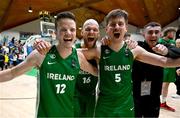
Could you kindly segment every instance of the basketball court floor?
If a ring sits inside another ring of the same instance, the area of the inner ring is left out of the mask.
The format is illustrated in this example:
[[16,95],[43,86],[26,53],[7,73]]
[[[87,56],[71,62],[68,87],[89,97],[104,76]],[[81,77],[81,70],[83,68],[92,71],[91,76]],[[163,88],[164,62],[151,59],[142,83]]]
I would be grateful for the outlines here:
[[[35,118],[36,100],[36,92],[37,94],[36,83],[37,85],[36,77],[27,75],[22,75],[10,81],[6,82],[0,83],[0,118]],[[160,118],[180,118],[180,99],[175,99],[171,98],[171,95],[175,93],[175,86],[174,84],[170,84],[170,88],[168,100],[168,104],[173,107],[176,108],[176,112],[172,112],[168,111],[162,109],[160,112]]]

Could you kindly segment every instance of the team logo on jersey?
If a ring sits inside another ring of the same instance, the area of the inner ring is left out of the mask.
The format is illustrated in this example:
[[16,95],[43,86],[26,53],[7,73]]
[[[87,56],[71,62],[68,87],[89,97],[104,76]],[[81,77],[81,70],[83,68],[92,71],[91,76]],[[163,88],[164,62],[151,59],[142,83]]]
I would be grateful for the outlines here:
[[56,64],[56,62],[49,62],[49,60],[47,64],[49,65]]
[[171,44],[169,45],[175,46],[175,44]]
[[103,59],[108,59],[109,57],[108,55],[107,57],[103,57]]
[[56,55],[55,54],[51,54],[50,57],[51,59],[55,59],[56,57]]
[[71,66],[73,68],[77,67],[76,66],[76,60],[73,58],[72,57]]
[[131,110],[129,111],[131,111],[135,108],[133,107],[129,109]]
[[110,50],[109,49],[105,49],[105,54],[109,54],[110,52]]

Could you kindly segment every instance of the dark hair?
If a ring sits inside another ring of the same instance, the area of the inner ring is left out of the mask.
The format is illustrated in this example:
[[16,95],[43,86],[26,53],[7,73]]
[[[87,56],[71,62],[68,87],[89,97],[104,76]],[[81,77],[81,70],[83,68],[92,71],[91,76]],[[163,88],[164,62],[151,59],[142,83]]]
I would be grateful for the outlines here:
[[111,11],[110,11],[105,18],[106,26],[111,18],[123,17],[125,19],[126,25],[128,22],[128,13],[124,10],[119,9],[115,9]]
[[57,31],[57,22],[62,19],[67,18],[71,19],[75,21],[76,21],[75,16],[72,12],[66,11],[65,12],[61,12],[57,14],[57,17],[55,21],[55,28]]
[[156,27],[157,26],[161,27],[161,24],[157,22],[150,22],[144,26],[144,30],[145,29],[150,26],[152,27]]

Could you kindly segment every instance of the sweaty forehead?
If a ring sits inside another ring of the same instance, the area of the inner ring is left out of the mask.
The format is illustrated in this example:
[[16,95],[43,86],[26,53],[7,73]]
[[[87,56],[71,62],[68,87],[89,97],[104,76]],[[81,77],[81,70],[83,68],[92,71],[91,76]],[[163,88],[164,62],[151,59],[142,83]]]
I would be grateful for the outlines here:
[[161,31],[161,27],[159,26],[148,26],[147,28],[146,26],[146,31],[153,30],[157,30]]
[[111,21],[120,21],[118,20],[122,21],[125,21],[124,17],[120,16],[115,16],[117,17],[112,17],[108,20]]
[[87,24],[83,27],[82,31],[88,31],[92,30],[98,32],[99,32],[99,28],[96,24],[92,23],[93,24],[89,23],[91,24]]
[[83,29],[90,28],[94,28],[99,29],[99,27],[95,24],[93,24],[89,23],[91,24],[86,24],[83,28]]
[[60,20],[59,20],[57,24],[59,24],[57,25],[61,27],[62,26],[67,26],[76,27],[76,24],[74,20],[68,19],[62,19]]

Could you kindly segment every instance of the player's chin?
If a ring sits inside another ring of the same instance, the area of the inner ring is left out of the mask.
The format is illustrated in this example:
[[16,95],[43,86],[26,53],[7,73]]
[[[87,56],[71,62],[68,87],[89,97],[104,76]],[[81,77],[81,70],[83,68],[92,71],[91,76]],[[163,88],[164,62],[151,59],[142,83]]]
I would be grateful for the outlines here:
[[72,41],[65,41],[65,46],[68,47],[73,47],[71,46],[75,43]]
[[95,45],[95,43],[88,43],[88,47],[91,48],[93,48]]
[[152,44],[157,44],[157,41],[153,40],[155,41],[151,41]]

